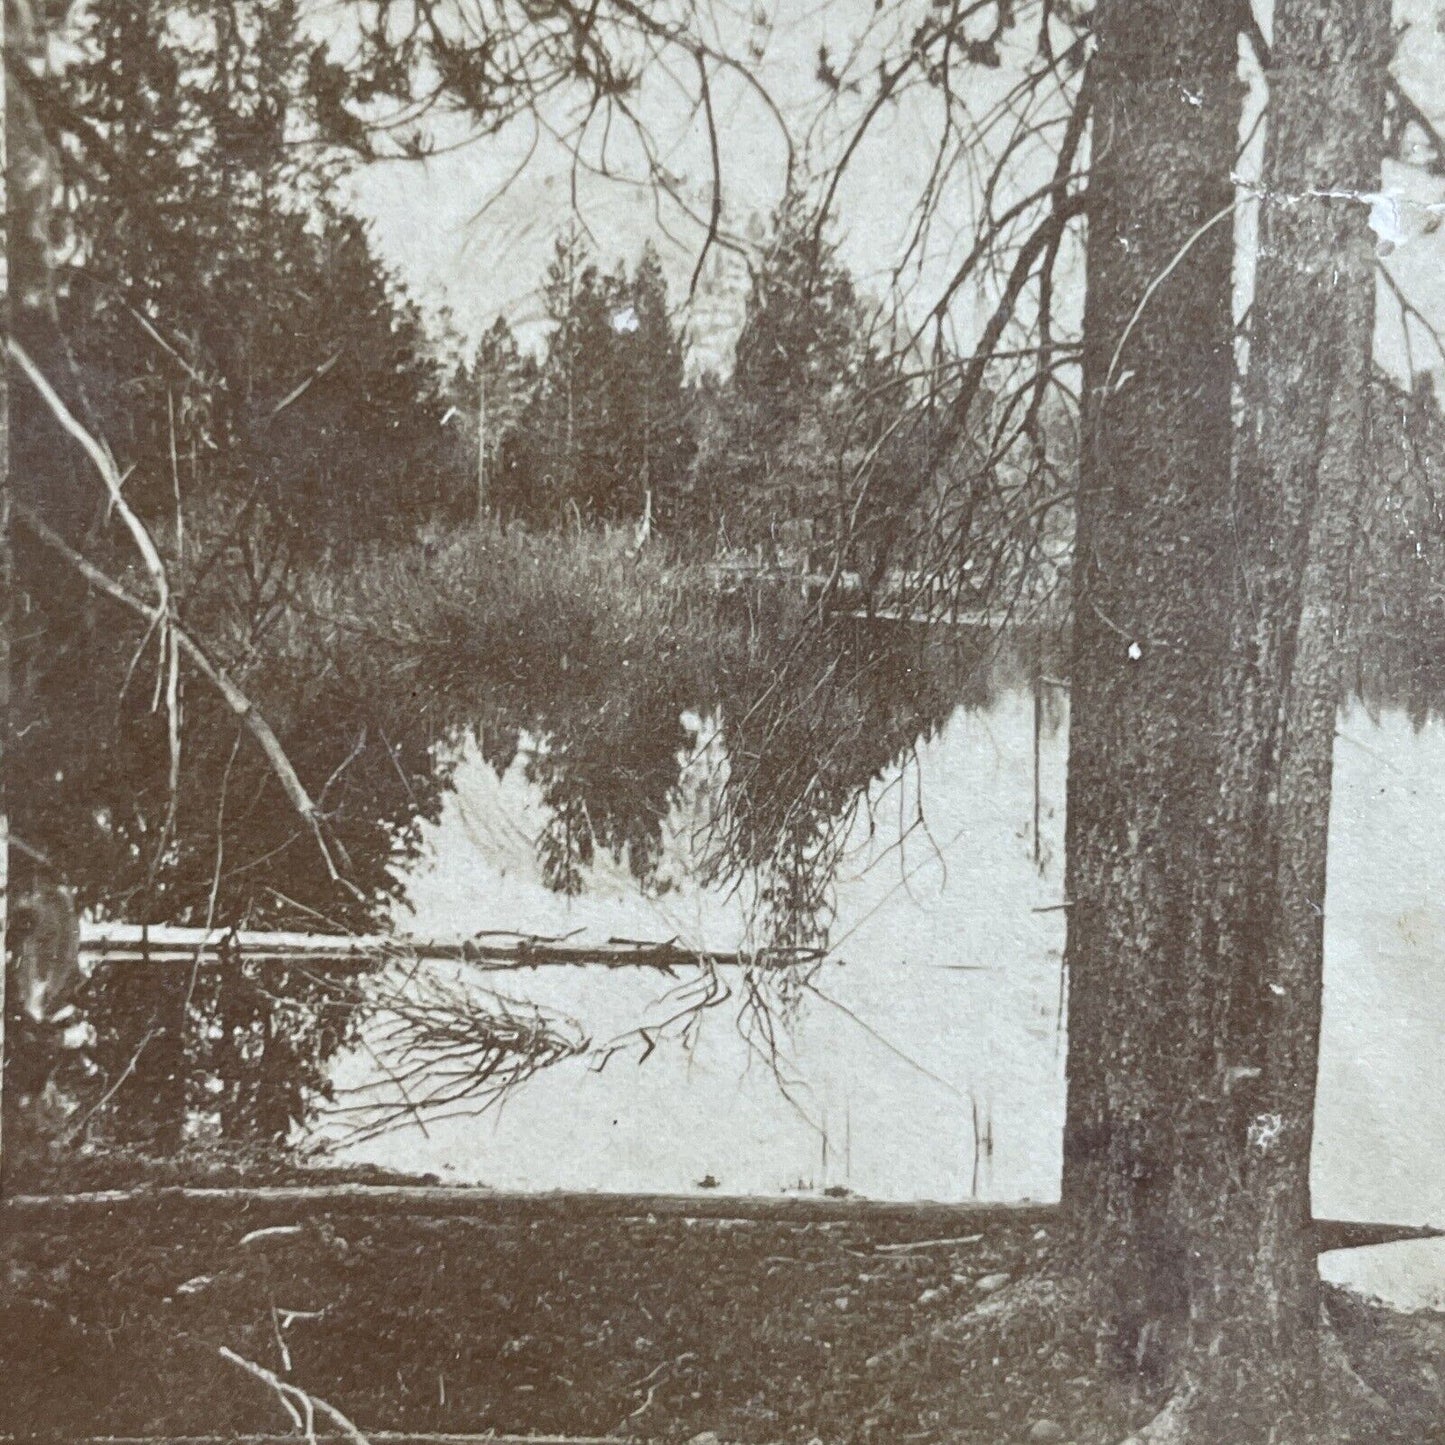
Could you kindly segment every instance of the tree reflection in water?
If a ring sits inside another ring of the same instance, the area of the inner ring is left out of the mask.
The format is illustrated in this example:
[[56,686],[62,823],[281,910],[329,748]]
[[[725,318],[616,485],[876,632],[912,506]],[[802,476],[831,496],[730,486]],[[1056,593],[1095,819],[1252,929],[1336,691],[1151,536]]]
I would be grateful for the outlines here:
[[[752,587],[677,608],[620,605],[616,617],[527,616],[528,600],[484,634],[460,611],[398,621],[394,639],[358,638],[323,687],[298,686],[291,736],[305,736],[313,775],[333,774],[342,835],[369,902],[332,914],[313,861],[292,870],[291,819],[256,807],[264,789],[231,776],[227,848],[236,840],[219,922],[365,926],[384,916],[423,820],[434,819],[468,737],[500,777],[526,748],[522,767],[544,806],[537,858],[550,888],[578,894],[600,856],[623,862],[642,889],[667,890],[666,827],[686,802],[698,884],[744,891],[752,906],[749,966],[735,972],[703,967],[680,984],[672,1026],[680,1030],[729,1001],[769,1055],[829,941],[832,892],[845,845],[920,744],[934,737],[958,709],[987,709],[1001,689],[1062,677],[1059,629],[928,626],[821,614],[781,587]],[[103,967],[87,990],[98,1076],[72,1091],[86,1137],[174,1153],[189,1130],[227,1141],[281,1144],[332,1094],[331,1062],[385,1016],[391,1068],[414,1099],[398,1114],[343,1100],[363,1129],[396,1120],[409,1109],[480,1107],[535,1070],[589,1046],[577,1026],[485,988],[416,973],[400,988],[393,960],[342,978],[281,961],[243,958],[215,967]],[[1403,707],[1418,727],[1441,710],[1445,691],[1445,522],[1435,490],[1418,482],[1410,438],[1441,428],[1434,397],[1387,396],[1380,416],[1382,471],[1360,548],[1355,613],[1356,692],[1368,707]],[[194,921],[211,872],[231,739],[219,726],[213,746],[192,749],[196,802],[180,826],[166,888],[143,894],[152,917]],[[133,860],[107,876],[112,908],[138,896]],[[915,797],[900,832],[927,835],[926,801]],[[620,1045],[650,1051],[658,1030],[641,1028]],[[717,729],[712,747],[700,748],[688,716]],[[88,786],[83,770],[65,785],[77,808]],[[98,883],[81,892],[104,905]]]
[[[701,884],[748,890],[754,913],[747,967],[726,973],[704,966],[678,993],[677,1028],[732,999],[767,1052],[827,945],[831,889],[844,841],[875,782],[897,767],[959,707],[986,707],[1001,685],[1026,680],[1039,645],[1000,647],[996,633],[839,618],[819,627],[812,615],[761,590],[719,600],[718,626],[664,638],[632,665],[588,653],[581,638],[569,654],[511,668],[507,686],[451,687],[456,713],[441,722],[429,751],[430,777],[413,779],[412,796],[440,796],[461,738],[474,736],[490,766],[504,772],[527,737],[526,772],[545,808],[537,855],[549,887],[575,894],[600,854],[623,861],[641,887],[663,889],[664,826],[685,789],[706,798],[694,815]],[[482,1106],[520,1078],[587,1045],[575,1026],[487,988],[417,970],[402,978],[388,959],[346,976],[284,960],[232,956],[218,964],[102,965],[88,987],[84,1007],[98,1034],[92,1052],[99,1071],[76,1105],[85,1138],[171,1155],[196,1136],[232,1144],[282,1145],[323,1101],[352,1109],[359,1128],[377,1128],[381,1116],[362,1099],[334,1100],[329,1064],[343,1049],[360,1045],[385,1055],[379,1066],[407,1111]],[[433,807],[373,831],[375,852],[354,861],[374,875],[413,845],[410,825]],[[687,715],[717,719],[721,736],[708,777],[686,776],[698,763]],[[656,1033],[641,1029],[635,1041],[645,1053]]]

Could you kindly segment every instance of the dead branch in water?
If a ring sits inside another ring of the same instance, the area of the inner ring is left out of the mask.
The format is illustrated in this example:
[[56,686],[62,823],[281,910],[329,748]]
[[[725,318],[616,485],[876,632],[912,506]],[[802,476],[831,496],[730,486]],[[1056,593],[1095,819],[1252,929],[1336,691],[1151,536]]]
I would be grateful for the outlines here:
[[428,1122],[480,1113],[500,1102],[512,1089],[558,1062],[584,1054],[592,1045],[579,1023],[460,978],[451,978],[401,965],[353,980],[304,971],[337,1009],[370,1015],[361,1030],[359,1044],[377,1065],[381,1076],[339,1094],[324,1118],[339,1127],[348,1143],[366,1141],[413,1122],[425,1132]]
[[771,948],[753,951],[722,951],[691,948],[672,939],[654,942],[613,937],[595,943],[570,941],[574,936],[555,937],[489,929],[464,939],[413,939],[402,936],[242,931],[209,932],[198,928],[171,927],[158,937],[137,925],[107,923],[88,929],[80,944],[83,955],[105,963],[191,961],[197,949],[219,955],[302,960],[315,964],[352,963],[389,958],[417,962],[463,962],[482,972],[560,965],[617,968],[648,968],[669,974],[696,967],[737,967],[769,972],[806,968],[825,960],[822,948]]

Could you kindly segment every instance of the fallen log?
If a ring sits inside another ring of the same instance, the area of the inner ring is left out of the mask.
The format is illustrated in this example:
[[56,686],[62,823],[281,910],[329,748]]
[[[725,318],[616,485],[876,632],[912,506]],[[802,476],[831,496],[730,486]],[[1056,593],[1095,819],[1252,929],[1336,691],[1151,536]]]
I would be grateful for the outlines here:
[[355,936],[167,927],[148,930],[137,925],[88,923],[83,925],[79,954],[91,964],[193,964],[197,960],[226,961],[243,958],[303,961],[318,966],[398,960],[408,962],[463,962],[481,969],[508,970],[558,965],[621,968],[647,968],[669,972],[697,966],[783,968],[806,966],[822,961],[822,953],[814,949],[775,949],[749,953],[690,948],[674,940],[650,941],[619,939],[591,942],[499,932],[458,939],[432,940],[383,935]]

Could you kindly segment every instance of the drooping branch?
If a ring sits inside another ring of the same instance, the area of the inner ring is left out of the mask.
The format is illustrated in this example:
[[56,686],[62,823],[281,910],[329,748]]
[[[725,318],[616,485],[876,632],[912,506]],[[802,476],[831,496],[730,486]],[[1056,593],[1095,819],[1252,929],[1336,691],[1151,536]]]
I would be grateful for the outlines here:
[[[323,814],[311,799],[269,723],[246,694],[173,617],[166,623],[179,649],[216,690],[230,710],[250,733],[294,809],[312,831],[330,877],[360,899],[360,891],[338,871],[323,830]],[[164,615],[161,608],[138,597],[79,553],[27,506],[16,506],[15,515],[40,542],[64,560],[92,586],[154,626],[161,625]]]
[[[670,19],[630,0],[568,0],[540,7],[521,0],[486,0],[474,16],[444,0],[416,0],[403,33],[392,10],[352,2],[339,7],[362,43],[348,61],[316,58],[309,80],[323,125],[335,139],[373,155],[376,140],[399,158],[419,158],[493,135],[527,117],[572,153],[574,168],[625,181],[606,164],[606,139],[614,119],[627,129],[641,153],[642,183],[664,196],[704,233],[697,269],[721,236],[724,149],[720,142],[712,92],[715,76],[724,72],[738,82],[770,119],[785,152],[786,190],[796,166],[793,138],[782,111],[750,61],[730,52],[716,32],[709,34],[698,16]],[[661,162],[655,129],[635,103],[649,76],[665,76],[679,87],[705,129],[713,176],[713,199],[705,214],[699,214],[685,193],[684,180]],[[584,150],[595,119],[605,119],[602,164],[589,163]],[[695,85],[673,71],[671,60],[680,60]],[[466,130],[460,142],[447,139],[460,127]],[[424,122],[435,134],[419,132]]]
[[92,462],[106,490],[109,502],[128,530],[152,580],[157,596],[152,625],[156,628],[163,667],[169,753],[168,814],[162,837],[169,837],[179,788],[181,747],[180,734],[179,676],[170,585],[166,569],[151,533],[123,495],[124,479],[109,449],[79,422],[21,345],[13,336],[7,338],[7,352],[45,403],[63,430],[77,442]]

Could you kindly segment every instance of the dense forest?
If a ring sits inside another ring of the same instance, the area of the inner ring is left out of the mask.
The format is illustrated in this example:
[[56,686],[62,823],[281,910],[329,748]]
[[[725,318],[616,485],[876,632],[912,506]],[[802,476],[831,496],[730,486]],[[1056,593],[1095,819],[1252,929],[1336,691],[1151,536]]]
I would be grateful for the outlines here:
[[[187,5],[100,0],[86,11],[51,84],[23,92],[16,123],[41,158],[12,260],[18,298],[12,448],[17,491],[14,800],[16,832],[102,912],[142,921],[303,922],[369,927],[397,892],[394,871],[447,786],[447,741],[488,719],[489,752],[505,766],[520,730],[560,737],[557,697],[625,693],[611,717],[634,719],[623,745],[653,754],[642,802],[609,804],[606,766],[580,767],[588,747],[557,748],[546,766],[562,820],[545,843],[559,887],[597,847],[630,853],[643,874],[676,772],[677,707],[728,698],[742,717],[779,671],[806,697],[814,684],[793,643],[823,612],[773,602],[769,627],[720,598],[715,561],[804,574],[862,604],[948,605],[1058,621],[1063,616],[1077,459],[1075,396],[1056,374],[1021,385],[911,334],[853,280],[807,196],[791,196],[759,230],[728,369],[718,375],[690,359],[688,295],[670,293],[659,252],[598,256],[575,221],[531,262],[546,319],[540,346],[522,347],[503,316],[474,339],[416,303],[344,201],[346,177],[373,160],[325,50],[308,37],[296,2]],[[1358,683],[1426,715],[1433,703],[1445,530],[1433,464],[1442,422],[1428,379],[1407,393],[1380,377],[1374,497],[1356,610],[1370,635]],[[136,525],[152,538],[180,627],[256,702],[319,808],[316,837],[221,693],[194,673],[143,604],[155,581],[135,546]],[[961,376],[976,397],[964,432],[942,399]],[[748,865],[796,840],[750,834]],[[138,604],[97,589],[81,558]],[[628,679],[616,662],[631,651],[649,662]],[[96,448],[120,487],[101,484]]]

